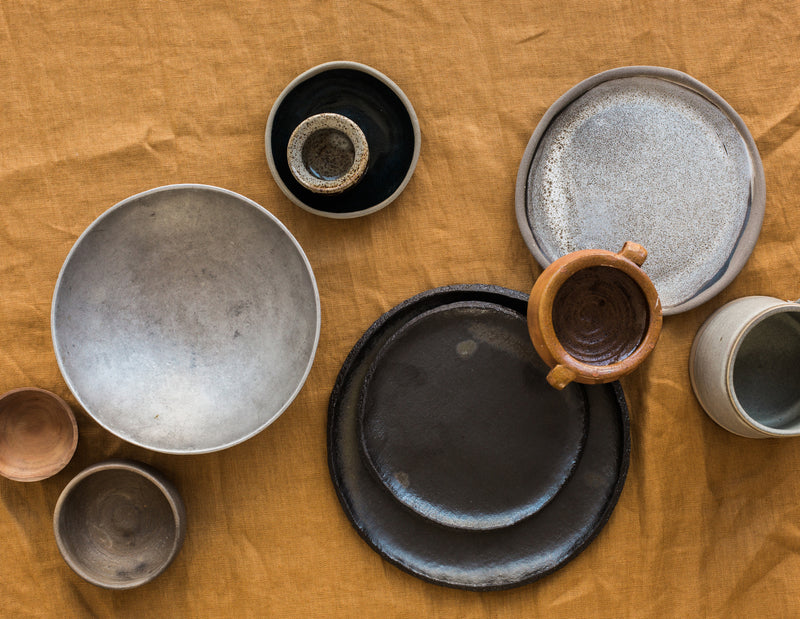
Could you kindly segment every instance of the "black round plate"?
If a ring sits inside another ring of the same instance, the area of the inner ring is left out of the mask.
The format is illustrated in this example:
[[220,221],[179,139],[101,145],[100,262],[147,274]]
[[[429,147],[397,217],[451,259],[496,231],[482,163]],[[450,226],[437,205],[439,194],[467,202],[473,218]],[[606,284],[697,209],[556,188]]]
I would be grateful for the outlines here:
[[368,465],[397,500],[424,517],[446,526],[475,530],[494,529],[514,524],[538,511],[555,496],[577,466],[587,428],[584,388],[575,382],[559,392],[545,381],[549,368],[541,361],[530,342],[525,317],[505,306],[477,301],[463,301],[434,308],[411,319],[386,342],[369,370],[362,392],[359,429],[362,448]]
[[379,318],[358,341],[345,360],[331,394],[328,421],[328,460],[333,484],[345,513],[362,538],[388,561],[417,577],[436,584],[472,590],[486,590],[507,588],[531,582],[561,567],[587,546],[607,522],[623,487],[629,460],[630,442],[627,406],[619,383],[583,387],[587,400],[588,430],[580,459],[571,476],[551,501],[536,513],[516,524],[498,529],[473,531],[442,526],[407,509],[385,487],[364,461],[359,436],[359,405],[367,372],[386,342],[401,328],[416,316],[438,306],[465,301],[479,301],[510,309],[525,316],[528,295],[499,287],[478,285],[460,285],[429,290],[402,303]]
[[[283,192],[297,204],[313,212],[334,217],[355,216],[378,210],[397,196],[409,180],[419,154],[420,140],[418,121],[409,101],[396,85],[384,75],[365,65],[349,62],[333,62],[311,69],[289,85],[276,102],[268,122],[266,140],[267,155],[271,170]],[[369,147],[369,159],[366,172],[357,185],[339,194],[317,194],[303,187],[291,174],[286,155],[290,134],[302,121],[313,115],[328,112],[340,114],[353,120],[363,131]]]

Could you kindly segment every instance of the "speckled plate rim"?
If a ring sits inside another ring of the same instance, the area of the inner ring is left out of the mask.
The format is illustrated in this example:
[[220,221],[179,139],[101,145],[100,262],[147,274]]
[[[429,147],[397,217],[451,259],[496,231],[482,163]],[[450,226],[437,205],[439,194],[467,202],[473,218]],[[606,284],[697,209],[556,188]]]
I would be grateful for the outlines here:
[[[265,150],[268,166],[273,178],[280,189],[294,204],[311,213],[321,216],[336,219],[347,219],[361,217],[377,212],[390,204],[401,194],[410,181],[419,159],[421,146],[421,132],[418,118],[409,99],[396,83],[383,73],[367,65],[352,61],[332,61],[315,66],[299,75],[289,83],[274,102],[268,117],[265,133]],[[274,118],[283,100],[301,83],[316,75],[333,69],[348,69],[363,72],[375,78],[389,87],[400,100],[408,113],[414,136],[414,148],[412,158],[405,176],[399,186],[389,197],[370,207],[352,212],[327,212],[309,206],[295,195],[282,180],[275,164],[271,146],[271,138]]]
[[601,83],[612,80],[637,77],[648,77],[660,79],[682,86],[700,95],[722,111],[729,119],[745,143],[752,169],[750,200],[744,225],[721,275],[712,283],[684,302],[663,308],[663,315],[679,314],[701,305],[715,296],[731,283],[745,265],[758,239],[765,211],[766,193],[764,170],[756,144],[749,130],[740,116],[723,98],[703,83],[687,74],[677,70],[663,67],[641,65],[621,67],[605,71],[590,77],[571,88],[554,102],[538,123],[525,149],[517,174],[515,197],[516,215],[519,229],[527,246],[539,264],[544,268],[552,262],[541,250],[529,224],[527,209],[527,190],[529,173],[540,141],[551,124],[561,111],[584,94]]
[[[311,264],[300,244],[288,229],[276,216],[254,201],[233,191],[210,185],[190,183],[161,186],[140,192],[122,200],[99,215],[84,231],[75,242],[65,258],[57,279],[52,296],[50,320],[51,328],[51,338],[56,359],[62,377],[79,404],[95,422],[108,431],[129,443],[157,452],[182,455],[208,453],[223,450],[248,440],[261,432],[279,418],[291,404],[300,392],[306,381],[313,365],[319,343],[321,328],[321,306],[318,288]],[[194,189],[220,193],[234,198],[255,209],[268,219],[284,233],[296,250],[303,263],[308,274],[314,292],[316,321],[314,337],[306,367],[295,388],[284,404],[261,425],[254,430],[232,441],[209,448],[197,449],[169,449],[151,446],[128,435],[123,436],[103,422],[87,404],[70,378],[62,356],[56,324],[56,311],[61,284],[71,259],[85,239],[109,217],[111,213],[124,208],[144,197],[159,193],[183,189]]]
[[[342,397],[347,388],[351,373],[359,362],[359,357],[372,340],[381,336],[381,331],[400,314],[417,304],[436,296],[448,293],[473,293],[480,292],[487,295],[504,296],[517,301],[527,302],[528,294],[498,286],[481,284],[460,284],[430,289],[405,300],[386,312],[369,327],[349,352],[337,376],[329,401],[327,427],[327,455],[329,472],[337,498],[350,524],[369,547],[386,561],[407,573],[429,583],[456,589],[475,591],[505,590],[532,583],[560,569],[584,551],[603,530],[616,506],[626,481],[630,460],[631,443],[629,414],[626,400],[621,384],[617,382],[587,387],[594,389],[612,389],[618,410],[620,430],[619,467],[616,480],[603,507],[598,513],[591,529],[575,545],[567,556],[539,571],[511,581],[470,584],[429,576],[421,567],[407,563],[383,550],[372,538],[368,528],[353,511],[346,495],[346,482],[338,471],[336,438]],[[493,531],[458,531],[465,535],[493,534]],[[376,484],[382,485],[366,470],[364,474]],[[408,511],[400,503],[396,502],[397,510]],[[431,527],[442,528],[440,525],[430,522]],[[358,453],[362,468],[366,466]],[[591,420],[589,420],[589,432],[591,432]]]

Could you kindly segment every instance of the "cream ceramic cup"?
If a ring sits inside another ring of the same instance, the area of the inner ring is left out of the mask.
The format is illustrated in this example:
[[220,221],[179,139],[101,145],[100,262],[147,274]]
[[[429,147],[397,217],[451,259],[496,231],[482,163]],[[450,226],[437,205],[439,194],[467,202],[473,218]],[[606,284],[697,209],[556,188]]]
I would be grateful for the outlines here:
[[369,158],[369,149],[365,135],[357,124],[345,116],[334,113],[322,113],[307,118],[295,128],[290,137],[287,149],[287,157],[291,173],[297,181],[312,192],[326,194],[340,193],[357,184],[365,172]]
[[691,382],[698,400],[709,416],[722,427],[741,436],[759,438],[800,436],[800,304],[765,296],[748,296],[729,302],[709,317],[696,334],[690,354],[689,367]]

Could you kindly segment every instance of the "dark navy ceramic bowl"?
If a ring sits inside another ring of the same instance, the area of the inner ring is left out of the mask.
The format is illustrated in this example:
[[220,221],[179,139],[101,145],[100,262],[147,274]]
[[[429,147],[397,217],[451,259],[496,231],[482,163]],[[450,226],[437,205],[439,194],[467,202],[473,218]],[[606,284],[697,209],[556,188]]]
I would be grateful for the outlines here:
[[[410,180],[419,157],[421,136],[417,117],[409,100],[399,87],[385,75],[363,64],[344,61],[324,63],[307,71],[291,82],[276,100],[268,119],[265,138],[265,149],[270,170],[276,182],[287,197],[299,206],[315,214],[335,218],[350,218],[366,215],[381,209],[398,197]],[[287,148],[291,134],[297,126],[307,118],[320,113],[336,113],[347,117],[358,125],[366,137],[369,149],[369,160],[366,172],[357,184],[341,193],[327,195],[313,192],[301,185],[292,174],[287,158]]]

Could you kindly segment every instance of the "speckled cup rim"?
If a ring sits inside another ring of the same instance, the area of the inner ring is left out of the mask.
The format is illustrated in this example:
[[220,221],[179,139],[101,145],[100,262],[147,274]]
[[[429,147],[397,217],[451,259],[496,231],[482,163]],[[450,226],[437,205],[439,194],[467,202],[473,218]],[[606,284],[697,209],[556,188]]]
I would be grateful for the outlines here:
[[13,481],[26,482],[42,481],[55,475],[65,468],[72,458],[76,450],[79,437],[79,433],[76,419],[72,409],[63,398],[54,393],[47,390],[35,387],[23,387],[10,390],[0,395],[0,402],[13,395],[25,392],[33,392],[42,394],[53,400],[54,402],[64,414],[72,430],[72,439],[68,447],[59,458],[46,467],[42,468],[37,474],[22,476],[11,474],[0,466],[0,475]]
[[[312,192],[327,194],[343,192],[357,184],[366,170],[369,158],[369,150],[367,140],[359,126],[346,116],[337,113],[325,112],[308,117],[296,127],[290,136],[287,148],[287,158],[290,171],[297,181]],[[303,158],[303,150],[308,140],[317,133],[325,130],[332,130],[341,133],[353,146],[353,161],[348,169],[338,176],[331,179],[320,178],[311,173]]]
[[[386,207],[400,195],[411,180],[420,156],[421,136],[419,121],[410,100],[397,84],[384,74],[368,65],[352,61],[332,61],[315,66],[299,75],[288,84],[274,102],[268,117],[265,133],[265,149],[268,166],[275,182],[287,198],[302,209],[314,214],[335,219],[350,219],[372,214]],[[346,69],[363,72],[377,79],[393,91],[407,111],[412,126],[414,138],[414,151],[406,174],[399,186],[389,197],[368,208],[350,212],[328,212],[310,207],[292,193],[282,180],[275,164],[270,142],[275,115],[286,96],[296,88],[299,84],[320,73],[337,69]]]
[[684,302],[662,308],[665,316],[684,312],[699,306],[715,296],[732,282],[744,266],[758,239],[764,214],[766,199],[766,189],[763,165],[755,142],[747,126],[735,110],[719,95],[700,81],[678,70],[658,66],[636,65],[611,69],[587,78],[571,88],[553,103],[538,123],[526,147],[518,170],[515,195],[515,206],[518,225],[524,241],[538,263],[545,269],[552,261],[541,250],[530,228],[527,212],[527,181],[529,172],[539,144],[553,120],[569,105],[590,90],[604,82],[623,78],[648,77],[660,79],[677,84],[695,92],[717,107],[727,116],[743,139],[751,162],[753,175],[748,215],[724,273],[712,284]]
[[[167,569],[179,552],[184,542],[186,531],[186,513],[184,504],[177,490],[161,473],[150,466],[136,461],[120,459],[111,459],[89,466],[76,475],[62,491],[56,503],[53,518],[54,534],[59,551],[64,560],[73,571],[86,581],[103,588],[119,590],[135,588],[153,580]],[[173,543],[167,558],[159,568],[147,576],[122,583],[107,582],[97,578],[72,557],[61,538],[59,527],[64,505],[75,488],[85,479],[95,474],[108,470],[118,470],[129,471],[146,479],[159,489],[172,510],[175,528]]]

